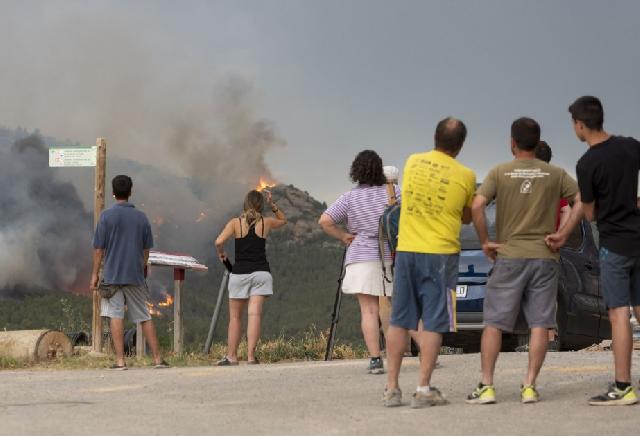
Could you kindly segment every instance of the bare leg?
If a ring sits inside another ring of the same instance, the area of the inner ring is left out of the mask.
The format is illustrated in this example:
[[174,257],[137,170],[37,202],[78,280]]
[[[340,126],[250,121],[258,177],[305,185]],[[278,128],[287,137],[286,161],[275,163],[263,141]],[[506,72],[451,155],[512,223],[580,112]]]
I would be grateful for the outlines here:
[[155,365],[160,364],[162,360],[160,353],[159,345],[154,324],[152,320],[148,320],[141,323],[142,330],[145,338],[151,350]]
[[119,366],[125,366],[124,353],[124,320],[116,318],[110,318],[110,327],[112,339],[116,355],[116,364]]
[[368,350],[371,357],[380,357],[379,332],[379,310],[378,297],[364,294],[357,294],[358,299],[361,311],[361,326],[365,342]]
[[229,299],[229,316],[228,339],[227,357],[234,362],[238,360],[237,353],[242,333],[242,322],[244,309],[248,300],[244,299]]
[[407,338],[407,330],[402,328],[391,325],[388,330],[387,347],[387,357],[388,369],[387,388],[389,390],[398,388],[398,379]]
[[492,385],[496,362],[502,345],[502,331],[492,326],[485,326],[482,334],[481,347],[482,383],[486,385]]
[[386,339],[388,334],[388,330],[390,322],[391,310],[392,309],[391,302],[391,297],[379,296],[379,316],[382,329],[383,333]]
[[608,313],[612,328],[612,348],[614,357],[615,371],[615,380],[621,382],[631,382],[631,364],[633,345],[632,333],[630,319],[629,307],[620,307],[618,308],[609,309]]
[[408,331],[409,335],[409,339],[407,345],[408,349],[410,349],[411,345],[411,339],[414,339],[413,340],[420,350],[420,333],[424,331],[424,327],[422,321],[420,321],[417,330],[410,330]]
[[255,357],[254,353],[260,336],[261,320],[262,309],[266,296],[253,296],[249,298],[248,313],[248,325],[247,329],[248,351],[248,361],[254,361]]
[[442,342],[442,335],[439,333],[427,331],[421,331],[418,335],[420,351],[420,370],[418,386],[429,386],[432,373],[435,368],[437,359]]
[[547,352],[549,339],[549,329],[536,327],[531,329],[530,333],[529,348],[529,359],[528,370],[526,378],[524,381],[524,385],[534,385],[543,363]]

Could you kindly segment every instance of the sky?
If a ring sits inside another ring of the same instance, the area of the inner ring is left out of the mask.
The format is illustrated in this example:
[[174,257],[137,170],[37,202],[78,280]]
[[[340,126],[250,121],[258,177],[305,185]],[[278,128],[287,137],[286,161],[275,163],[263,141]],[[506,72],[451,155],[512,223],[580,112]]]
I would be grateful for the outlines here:
[[[257,117],[271,122],[280,139],[266,147],[265,158],[275,180],[298,186],[328,203],[353,186],[348,178],[349,165],[360,149],[376,149],[386,164],[401,166],[410,154],[432,148],[435,124],[448,115],[464,120],[469,134],[459,160],[476,171],[479,181],[496,163],[510,159],[509,126],[516,117],[530,116],[541,122],[542,136],[553,148],[555,163],[574,173],[575,162],[587,148],[574,137],[567,106],[577,97],[587,94],[599,96],[605,107],[605,128],[613,133],[640,137],[640,25],[640,1],[552,1],[488,0],[482,1],[274,0],[252,1],[42,2],[3,1],[0,23],[0,54],[4,59],[0,72],[0,126],[38,128],[47,134],[93,144],[97,135],[117,138],[114,153],[142,161],[147,155],[126,142],[160,142],[170,106],[187,118],[204,106],[202,95],[213,96],[216,84],[230,76],[239,77],[251,86],[251,107]],[[173,169],[172,157],[162,158],[161,149],[150,161]],[[176,165],[174,169],[189,176],[189,167]],[[122,130],[135,131],[135,136],[123,136]]]

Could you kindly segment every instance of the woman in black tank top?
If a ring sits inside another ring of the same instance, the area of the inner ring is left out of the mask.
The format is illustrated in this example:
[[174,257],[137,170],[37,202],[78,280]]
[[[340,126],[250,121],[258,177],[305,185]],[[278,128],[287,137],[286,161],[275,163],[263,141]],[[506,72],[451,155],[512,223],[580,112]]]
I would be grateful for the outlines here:
[[247,194],[244,204],[244,211],[240,217],[230,220],[216,240],[217,254],[221,261],[228,259],[223,244],[233,236],[235,240],[235,261],[229,281],[229,318],[227,355],[218,362],[219,366],[238,365],[237,351],[242,335],[242,317],[248,306],[247,340],[248,344],[248,363],[256,364],[255,350],[259,337],[262,308],[265,299],[273,293],[270,269],[266,254],[266,239],[271,230],[278,229],[287,223],[285,215],[273,202],[270,191],[265,191],[265,197],[276,217],[266,217],[262,215],[265,199],[261,192],[252,191]]

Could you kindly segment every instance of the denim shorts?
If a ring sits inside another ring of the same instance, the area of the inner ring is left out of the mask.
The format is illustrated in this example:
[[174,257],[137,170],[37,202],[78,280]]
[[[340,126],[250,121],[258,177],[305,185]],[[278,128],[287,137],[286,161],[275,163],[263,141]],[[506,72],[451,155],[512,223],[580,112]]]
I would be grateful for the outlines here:
[[392,299],[392,306],[391,325],[411,330],[416,330],[421,319],[426,330],[439,333],[456,332],[456,304],[455,290],[457,282],[459,261],[458,254],[447,255],[443,254],[430,254],[406,252],[397,252],[394,278],[394,293]]
[[601,246],[599,254],[600,262],[600,275],[601,287],[605,304],[609,308],[613,308],[633,306],[640,306],[640,257],[629,257],[617,254]]
[[120,286],[118,291],[109,299],[102,298],[101,303],[101,316],[106,317],[120,319],[124,319],[125,311],[125,304],[128,315],[130,321],[136,323],[148,321],[151,317],[147,303],[149,299],[149,291],[146,285],[124,285]]

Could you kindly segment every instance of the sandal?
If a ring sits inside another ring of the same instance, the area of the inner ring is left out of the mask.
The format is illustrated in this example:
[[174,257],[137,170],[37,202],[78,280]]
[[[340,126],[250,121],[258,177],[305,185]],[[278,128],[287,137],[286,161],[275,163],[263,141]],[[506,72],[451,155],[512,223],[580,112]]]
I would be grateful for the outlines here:
[[121,371],[128,370],[128,368],[125,363],[125,365],[119,365],[116,363],[114,364],[107,369],[112,370],[116,370]]
[[216,365],[219,366],[236,366],[239,364],[238,361],[232,361],[225,356],[224,358],[218,361]]
[[163,369],[172,367],[164,360],[160,360],[162,361],[154,365],[154,369]]
[[247,361],[248,366],[249,365],[258,365],[260,363],[258,359],[256,358],[253,359],[255,360]]

